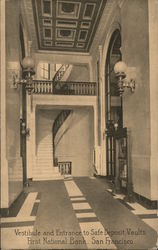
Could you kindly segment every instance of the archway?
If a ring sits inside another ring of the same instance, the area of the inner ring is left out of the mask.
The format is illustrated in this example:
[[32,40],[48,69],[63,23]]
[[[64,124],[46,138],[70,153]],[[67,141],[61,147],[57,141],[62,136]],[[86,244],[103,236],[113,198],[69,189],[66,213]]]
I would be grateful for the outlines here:
[[116,173],[115,166],[115,142],[113,134],[114,126],[115,123],[117,123],[119,128],[123,128],[123,116],[122,103],[122,99],[119,95],[117,84],[114,71],[114,66],[116,62],[121,60],[121,36],[120,32],[117,28],[113,33],[111,37],[107,54],[106,62],[105,67],[105,118],[107,134],[106,141],[106,166],[107,176],[112,179],[115,177],[115,171]]

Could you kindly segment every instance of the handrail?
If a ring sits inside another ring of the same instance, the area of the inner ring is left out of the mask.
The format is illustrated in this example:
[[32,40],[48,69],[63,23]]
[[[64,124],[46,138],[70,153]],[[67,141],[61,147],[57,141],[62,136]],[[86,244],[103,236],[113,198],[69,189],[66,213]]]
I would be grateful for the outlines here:
[[69,115],[71,112],[71,110],[62,110],[57,117],[53,125],[53,132],[54,138],[56,134],[59,129],[63,123]]
[[52,137],[53,143],[52,141],[53,147],[53,157],[54,165],[56,165],[55,149],[55,138],[58,131],[61,126],[67,118],[72,111],[70,110],[62,110],[57,117],[54,122],[52,132]]
[[59,81],[55,83],[53,81],[43,80],[33,80],[33,93],[36,94],[46,94],[65,95],[85,95],[92,96],[96,95],[97,91],[97,89],[96,82],[82,82],[68,81],[70,82],[64,81]]
[[69,64],[64,64],[64,66],[63,64],[55,74],[52,81],[56,84],[56,82],[61,80],[64,74],[69,66]]
[[56,85],[58,84],[61,85],[60,89],[56,90],[58,89],[54,88],[54,94],[58,94],[71,95],[96,95],[97,92],[96,87],[96,82],[75,82],[71,81],[67,82],[68,81],[64,81],[60,82],[57,82]]

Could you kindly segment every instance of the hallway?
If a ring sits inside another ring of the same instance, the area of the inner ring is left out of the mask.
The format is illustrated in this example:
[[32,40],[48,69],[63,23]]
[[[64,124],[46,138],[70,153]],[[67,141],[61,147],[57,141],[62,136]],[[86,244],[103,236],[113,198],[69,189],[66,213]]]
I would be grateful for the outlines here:
[[[2,239],[4,239],[2,246],[7,249],[12,245],[12,249],[101,249],[150,249],[155,246],[157,236],[156,231],[157,217],[156,210],[147,210],[137,203],[129,204],[124,203],[121,195],[113,196],[108,182],[103,178],[98,178],[80,177],[74,178],[67,176],[64,180],[44,181],[41,182],[37,181],[32,183],[25,191],[23,202],[18,202],[21,206],[17,204],[17,208],[11,217],[1,219],[2,225]],[[154,231],[148,224],[152,222]]]

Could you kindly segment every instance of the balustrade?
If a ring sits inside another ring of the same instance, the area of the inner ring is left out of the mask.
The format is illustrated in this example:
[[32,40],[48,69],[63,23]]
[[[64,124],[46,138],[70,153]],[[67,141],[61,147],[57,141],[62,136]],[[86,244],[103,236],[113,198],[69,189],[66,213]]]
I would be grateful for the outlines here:
[[34,87],[33,92],[35,94],[53,94],[53,82],[51,81],[46,81],[42,80],[44,81],[38,80],[33,80],[33,89]]
[[72,169],[72,162],[58,162],[59,171],[61,174],[62,175],[67,175],[65,174],[71,175]]
[[36,94],[48,94],[67,95],[85,95],[92,96],[96,95],[96,83],[94,82],[66,82],[62,81],[54,83],[53,82],[53,81],[35,80],[33,80],[33,93]]

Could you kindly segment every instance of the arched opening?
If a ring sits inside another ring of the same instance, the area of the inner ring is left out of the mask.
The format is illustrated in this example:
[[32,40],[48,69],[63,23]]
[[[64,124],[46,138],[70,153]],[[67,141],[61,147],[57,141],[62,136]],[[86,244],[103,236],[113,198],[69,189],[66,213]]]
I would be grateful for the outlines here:
[[123,128],[123,118],[122,103],[122,99],[119,95],[116,79],[114,71],[114,66],[116,62],[121,60],[121,50],[120,52],[121,44],[121,35],[119,29],[115,30],[111,37],[108,50],[105,67],[105,118],[107,134],[106,141],[106,160],[107,176],[112,179],[115,177],[115,171],[116,173],[115,164],[115,142],[113,134],[114,130],[114,124],[117,123],[119,128]]

